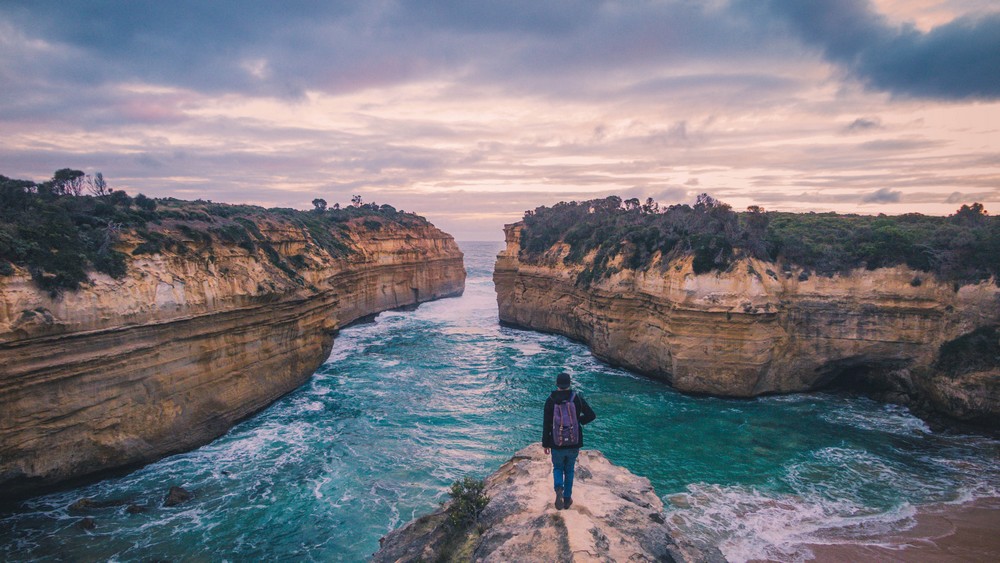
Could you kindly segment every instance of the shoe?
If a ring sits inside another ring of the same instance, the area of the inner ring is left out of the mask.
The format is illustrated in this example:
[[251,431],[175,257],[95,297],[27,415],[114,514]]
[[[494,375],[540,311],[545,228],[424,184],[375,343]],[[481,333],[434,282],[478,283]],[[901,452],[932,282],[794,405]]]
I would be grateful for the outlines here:
[[555,506],[557,510],[561,510],[564,508],[563,487],[556,487],[555,490],[556,498],[555,502]]
[[564,499],[563,508],[568,510],[573,503],[573,501],[571,497],[565,497]]

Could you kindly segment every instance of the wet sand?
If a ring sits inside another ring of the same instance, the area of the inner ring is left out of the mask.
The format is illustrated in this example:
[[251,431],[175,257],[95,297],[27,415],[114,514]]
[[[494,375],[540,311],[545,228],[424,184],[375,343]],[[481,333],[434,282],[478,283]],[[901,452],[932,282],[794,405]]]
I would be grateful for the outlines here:
[[934,505],[922,507],[917,511],[915,527],[881,539],[877,542],[887,547],[859,545],[808,545],[818,561],[847,562],[868,561],[891,562],[1000,562],[1000,498],[989,498],[961,505]]

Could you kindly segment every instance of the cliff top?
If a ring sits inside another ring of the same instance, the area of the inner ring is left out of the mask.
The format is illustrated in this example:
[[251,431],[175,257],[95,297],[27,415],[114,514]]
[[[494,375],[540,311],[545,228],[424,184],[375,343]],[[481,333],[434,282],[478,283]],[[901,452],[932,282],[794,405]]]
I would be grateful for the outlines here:
[[532,444],[518,452],[485,480],[485,493],[490,499],[476,525],[457,530],[449,525],[448,512],[454,509],[454,501],[436,512],[417,519],[383,538],[380,550],[372,557],[375,562],[435,561],[725,561],[715,548],[696,545],[678,536],[664,516],[662,503],[647,480],[609,462],[600,452],[583,449],[577,463],[572,508],[555,510],[551,460],[539,444]]
[[691,257],[694,274],[726,270],[745,257],[779,264],[775,270],[797,267],[806,277],[812,273],[830,276],[859,268],[872,269],[904,265],[918,272],[927,272],[957,285],[980,282],[992,278],[1000,284],[1000,217],[989,216],[981,204],[965,205],[949,217],[908,214],[898,216],[768,212],[758,206],[750,206],[746,212],[737,213],[728,205],[703,193],[694,205],[672,205],[662,210],[651,198],[643,205],[636,199],[624,200],[616,196],[582,202],[565,202],[527,212],[522,222],[519,260],[527,264],[561,259],[564,264],[582,266],[575,282],[585,287],[623,270],[643,270],[656,266],[665,269],[675,259]]
[[200,200],[185,201],[172,198],[154,199],[140,194],[133,198],[123,191],[111,189],[99,174],[92,178],[79,171],[64,169],[56,172],[51,180],[39,183],[0,176],[0,277],[14,275],[17,267],[27,270],[37,286],[54,294],[66,290],[76,290],[95,270],[120,280],[127,272],[131,256],[169,251],[179,255],[195,254],[215,244],[239,245],[249,252],[259,252],[292,279],[303,265],[301,258],[279,256],[274,247],[273,233],[282,231],[302,233],[295,238],[306,240],[331,258],[342,258],[356,252],[349,233],[361,230],[373,231],[431,227],[424,217],[397,210],[391,206],[364,202],[356,195],[351,205],[341,208],[338,203],[328,208],[325,200],[315,199],[311,211],[282,208],[269,209],[248,205],[231,205]]

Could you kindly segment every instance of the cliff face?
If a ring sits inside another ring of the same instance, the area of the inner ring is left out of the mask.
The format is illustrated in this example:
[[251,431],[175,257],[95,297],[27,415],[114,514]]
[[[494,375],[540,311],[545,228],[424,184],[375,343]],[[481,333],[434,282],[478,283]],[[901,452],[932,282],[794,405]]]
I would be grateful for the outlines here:
[[[126,276],[118,281],[97,273],[88,286],[53,297],[37,288],[23,269],[0,279],[0,490],[8,494],[25,494],[39,487],[104,470],[144,463],[209,442],[239,421],[304,383],[329,354],[336,330],[364,315],[463,293],[465,276],[462,255],[452,237],[427,224],[409,226],[390,222],[376,227],[353,221],[346,236],[353,252],[339,259],[321,248],[305,230],[274,217],[253,220],[274,253],[268,255],[259,248],[189,237],[180,244],[185,250],[132,256]],[[129,254],[139,242],[126,234],[118,249]],[[183,230],[168,233],[183,239]]]
[[540,444],[534,444],[523,449],[486,479],[485,493],[490,499],[474,528],[452,530],[447,524],[450,505],[413,521],[382,539],[380,550],[372,557],[375,562],[451,561],[507,562],[512,561],[725,561],[718,549],[693,544],[679,535],[664,516],[662,503],[647,480],[611,463],[597,451],[583,450],[577,462],[572,508],[555,510],[551,458],[543,452]]
[[506,226],[507,246],[498,256],[494,275],[501,321],[517,326],[562,334],[587,343],[597,357],[667,381],[680,391],[741,397],[812,390],[838,382],[872,388],[900,402],[917,401],[937,411],[959,418],[996,421],[1000,411],[1000,371],[994,369],[954,376],[935,370],[941,345],[976,329],[1000,323],[1000,292],[992,282],[956,287],[904,267],[858,270],[842,277],[800,276],[798,271],[775,271],[777,265],[744,258],[726,272],[694,275],[689,258],[639,271],[625,269],[585,289],[574,284],[582,266],[566,266],[562,260],[568,249],[559,243],[531,264],[520,261],[520,224]]

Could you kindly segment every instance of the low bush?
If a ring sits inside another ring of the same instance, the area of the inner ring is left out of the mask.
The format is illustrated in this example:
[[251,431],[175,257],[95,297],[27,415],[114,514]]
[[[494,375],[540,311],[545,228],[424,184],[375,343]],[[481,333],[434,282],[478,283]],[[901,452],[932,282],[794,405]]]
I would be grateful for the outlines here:
[[448,512],[449,516],[449,523],[452,527],[461,529],[473,524],[478,520],[479,516],[488,504],[491,499],[484,494],[485,484],[483,480],[477,480],[466,476],[464,479],[453,483],[449,493],[452,499]]
[[[154,199],[141,194],[132,199],[126,192],[109,188],[100,174],[92,178],[77,170],[61,169],[50,180],[39,183],[0,176],[0,275],[12,275],[14,264],[26,268],[36,284],[55,295],[62,291],[76,289],[88,280],[88,272],[96,270],[119,279],[127,273],[128,257],[115,249],[123,232],[131,233],[140,240],[132,252],[133,256],[171,251],[184,255],[210,253],[214,241],[237,245],[252,253],[262,252],[269,261],[291,278],[302,282],[294,267],[302,268],[306,263],[303,258],[284,258],[270,243],[257,225],[261,218],[293,225],[308,232],[313,241],[333,257],[345,257],[354,252],[351,240],[352,229],[362,226],[378,231],[391,222],[406,227],[421,227],[429,225],[424,218],[389,206],[363,202],[355,195],[355,205],[317,211],[300,211],[292,209],[267,209],[249,205],[229,205],[200,200],[192,202],[168,198]],[[171,231],[191,244],[186,244],[170,236]]]
[[613,262],[634,270],[647,269],[659,255],[662,267],[677,257],[692,256],[695,274],[725,270],[740,256],[781,263],[786,272],[789,263],[814,274],[829,276],[858,268],[872,269],[903,264],[960,284],[978,282],[992,277],[1000,283],[1000,218],[989,216],[981,205],[963,206],[953,216],[941,217],[910,214],[895,216],[842,215],[831,213],[799,213],[767,212],[755,205],[742,212],[734,212],[730,206],[702,193],[694,205],[673,205],[661,210],[651,199],[641,206],[637,199],[623,201],[617,196],[582,202],[562,202],[551,207],[540,207],[525,214],[521,242],[521,260],[534,262],[560,241],[570,247],[564,262],[584,266],[576,282],[585,287],[616,272]]

